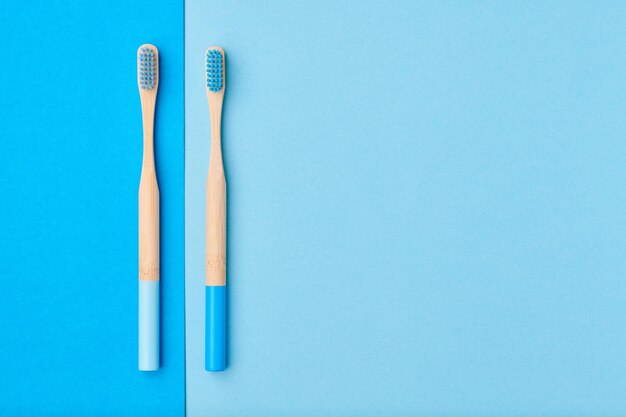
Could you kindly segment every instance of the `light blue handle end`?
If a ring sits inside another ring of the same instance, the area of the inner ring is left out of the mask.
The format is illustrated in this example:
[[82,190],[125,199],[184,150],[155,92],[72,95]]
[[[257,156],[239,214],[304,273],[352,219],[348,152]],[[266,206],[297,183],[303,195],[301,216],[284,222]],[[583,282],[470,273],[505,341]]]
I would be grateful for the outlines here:
[[206,304],[205,357],[205,369],[212,372],[225,370],[226,366],[226,326],[227,322],[226,303],[226,286],[206,286]]
[[160,296],[159,281],[145,281],[139,280],[139,364],[138,368],[142,371],[154,371],[159,369],[160,355],[160,339],[159,300]]

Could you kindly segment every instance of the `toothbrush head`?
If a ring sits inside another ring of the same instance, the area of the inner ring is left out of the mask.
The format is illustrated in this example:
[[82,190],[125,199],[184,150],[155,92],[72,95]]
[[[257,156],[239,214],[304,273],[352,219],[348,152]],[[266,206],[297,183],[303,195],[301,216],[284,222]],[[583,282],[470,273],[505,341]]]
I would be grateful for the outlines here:
[[158,71],[159,62],[158,55],[158,49],[153,45],[149,44],[145,44],[140,46],[137,52],[138,82],[139,88],[144,91],[155,91],[158,87],[158,82],[159,76]]
[[225,85],[225,67],[224,50],[219,47],[211,47],[207,49],[205,56],[206,60],[205,66],[206,74],[206,85],[207,93],[211,92],[216,93],[223,92]]

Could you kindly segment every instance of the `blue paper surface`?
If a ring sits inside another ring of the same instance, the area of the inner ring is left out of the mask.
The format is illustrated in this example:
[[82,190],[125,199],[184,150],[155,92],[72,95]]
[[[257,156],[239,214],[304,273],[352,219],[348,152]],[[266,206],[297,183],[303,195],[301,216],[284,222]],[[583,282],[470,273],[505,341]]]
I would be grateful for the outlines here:
[[[186,0],[186,248],[187,408],[189,416],[489,416],[622,415],[626,413],[626,328],[624,324],[626,219],[626,122],[626,7],[616,2],[431,2],[235,1],[216,3]],[[226,88],[223,135],[228,190],[229,370],[218,375],[204,372],[204,189],[209,148],[209,120],[203,82],[203,52],[211,44],[226,50]]]
[[[0,1],[0,52],[0,380],[0,416],[184,416],[183,183],[183,3],[179,1],[102,1],[92,2],[47,1],[43,2]],[[137,307],[138,287],[137,198],[142,156],[142,123],[136,75],[136,50],[142,43],[153,42],[160,50],[161,79],[157,106],[155,142],[161,205],[162,368],[157,373],[142,373],[137,370]]]
[[[554,2],[549,3],[364,1],[186,2],[185,58],[186,210],[183,223],[183,10],[182,2],[108,1],[71,3],[54,0],[39,3],[0,1],[0,415],[183,416],[186,384],[188,416],[237,416],[418,415],[483,416],[626,415],[626,329],[624,325],[626,173],[626,58],[626,6],[618,3]],[[156,157],[161,194],[162,370],[150,374],[137,372],[137,192],[141,161],[141,126],[134,51],[144,41],[159,46],[161,70],[156,132]],[[229,370],[218,375],[204,372],[204,185],[209,146],[209,124],[203,77],[203,50],[214,43],[226,49],[227,75],[223,134],[228,188]],[[186,381],[183,315],[183,227],[186,234]]]

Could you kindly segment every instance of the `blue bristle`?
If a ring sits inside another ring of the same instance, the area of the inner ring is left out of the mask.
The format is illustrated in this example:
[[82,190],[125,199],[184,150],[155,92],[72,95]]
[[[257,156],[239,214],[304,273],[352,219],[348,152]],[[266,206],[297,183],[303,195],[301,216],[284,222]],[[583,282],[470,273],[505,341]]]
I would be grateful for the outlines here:
[[146,90],[150,90],[154,89],[155,85],[156,76],[155,57],[156,56],[153,49],[147,47],[143,47],[139,55],[140,88]]
[[209,91],[216,92],[221,91],[223,84],[222,73],[223,75],[222,56],[221,51],[214,49],[207,51],[206,60],[206,73],[207,87]]

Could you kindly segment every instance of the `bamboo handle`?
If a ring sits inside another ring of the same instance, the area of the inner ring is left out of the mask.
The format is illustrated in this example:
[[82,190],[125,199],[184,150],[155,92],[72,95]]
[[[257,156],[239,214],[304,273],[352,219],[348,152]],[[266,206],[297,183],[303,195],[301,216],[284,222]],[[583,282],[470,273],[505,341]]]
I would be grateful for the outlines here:
[[160,277],[159,270],[159,192],[155,169],[153,137],[154,101],[149,98],[142,99],[142,106],[144,130],[144,146],[143,163],[139,191],[139,280],[158,281]]
[[219,145],[212,144],[211,149],[211,155],[206,187],[206,286],[222,286],[226,285],[226,185]]
[[155,173],[153,169],[151,172],[142,174],[139,190],[139,279],[147,281],[157,281],[160,279],[159,244],[159,234],[160,230],[159,219],[159,191]]

